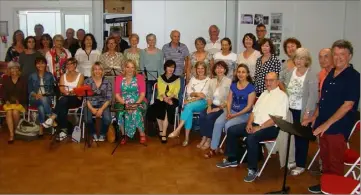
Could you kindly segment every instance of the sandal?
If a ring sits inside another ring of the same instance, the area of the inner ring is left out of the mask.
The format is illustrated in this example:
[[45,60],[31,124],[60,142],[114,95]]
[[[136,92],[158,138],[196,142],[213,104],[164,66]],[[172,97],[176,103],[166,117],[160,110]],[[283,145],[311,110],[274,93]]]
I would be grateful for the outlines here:
[[218,152],[215,150],[211,150],[213,149],[210,150],[203,156],[207,159],[211,158],[216,155],[217,155]]
[[305,168],[299,167],[297,167],[292,170],[291,171],[291,175],[293,176],[297,176],[301,174],[305,171]]
[[205,142],[201,148],[202,150],[206,150],[210,148],[210,142]]
[[161,143],[163,144],[167,143],[167,136],[160,136],[161,138]]
[[141,134],[140,139],[140,144],[145,144],[146,142],[146,136],[144,135],[142,136]]
[[121,140],[120,144],[123,145],[125,145],[127,141],[126,135],[125,137],[124,135],[121,139]]

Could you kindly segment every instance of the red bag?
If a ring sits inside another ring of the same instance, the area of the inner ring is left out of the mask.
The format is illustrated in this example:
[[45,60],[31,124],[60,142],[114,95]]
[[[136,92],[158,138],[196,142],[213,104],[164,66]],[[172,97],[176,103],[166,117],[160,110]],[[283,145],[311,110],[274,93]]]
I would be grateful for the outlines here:
[[74,94],[79,97],[84,97],[85,95],[89,96],[93,96],[94,94],[93,89],[92,91],[91,86],[87,85],[84,85],[73,89]]

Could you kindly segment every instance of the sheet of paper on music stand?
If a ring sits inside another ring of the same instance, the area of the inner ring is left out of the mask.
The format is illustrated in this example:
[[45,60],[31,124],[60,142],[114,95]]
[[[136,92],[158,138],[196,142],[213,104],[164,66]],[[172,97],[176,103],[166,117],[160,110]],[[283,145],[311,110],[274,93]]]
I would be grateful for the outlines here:
[[8,27],[8,21],[0,21],[0,36],[9,36]]

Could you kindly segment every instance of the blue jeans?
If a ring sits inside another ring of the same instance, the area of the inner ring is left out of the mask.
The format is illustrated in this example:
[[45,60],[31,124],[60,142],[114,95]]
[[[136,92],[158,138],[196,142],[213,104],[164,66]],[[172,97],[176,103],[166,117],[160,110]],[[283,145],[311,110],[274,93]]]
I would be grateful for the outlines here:
[[37,107],[38,111],[38,118],[40,123],[44,123],[46,118],[46,116],[48,116],[52,113],[51,106],[51,98],[49,97],[42,97],[42,98],[37,100],[32,98],[30,100],[30,105],[33,106]]
[[[309,141],[306,139],[295,135],[295,152],[296,166],[299,167],[305,168],[307,159],[309,145]],[[290,109],[291,113],[292,111],[293,120],[293,124],[300,124],[301,116],[301,110],[298,110]]]
[[237,157],[238,152],[239,148],[237,144],[240,137],[247,137],[246,141],[248,154],[247,157],[248,168],[252,170],[257,171],[258,170],[257,166],[259,157],[259,149],[260,145],[259,142],[263,141],[277,138],[279,132],[278,128],[274,126],[263,129],[251,134],[249,134],[246,130],[247,123],[243,123],[231,127],[228,129],[226,143],[227,141],[225,155],[229,157]]
[[[236,125],[247,122],[247,121],[249,117],[249,113],[244,114],[236,117],[229,120],[226,120],[226,112],[223,113],[223,114],[219,116],[215,122],[214,128],[209,131],[211,131],[213,130],[212,136],[211,147],[212,150],[216,150],[218,148],[222,133],[222,129],[224,128],[226,133],[227,133],[228,128],[233,126]],[[232,110],[231,111],[232,114],[236,113],[238,113]]]
[[[200,113],[200,119],[199,117],[200,123],[200,132],[201,136],[205,136],[208,138],[212,138],[212,134],[215,122],[218,117],[224,112],[223,109],[216,112],[214,112],[207,114],[207,109],[206,109]],[[214,108],[217,106],[212,105],[212,108]]]
[[[100,133],[100,135],[101,135],[105,136],[107,132],[109,126],[111,122],[111,114],[109,108],[107,108],[103,111],[101,120],[102,122]],[[96,130],[95,125],[93,119],[93,115],[89,109],[88,108],[84,108],[84,116],[87,127],[90,131],[89,132],[91,135],[96,134]]]
[[185,122],[184,126],[186,130],[190,131],[192,127],[193,117],[193,113],[195,112],[199,112],[203,111],[206,107],[207,106],[207,102],[205,99],[201,99],[187,104],[187,106],[186,104],[183,111],[182,111],[180,119],[184,121],[186,121]]
[[185,80],[183,76],[180,76],[180,89],[178,98],[179,102],[179,107],[180,109],[178,110],[181,110],[183,103],[183,95],[185,88]]

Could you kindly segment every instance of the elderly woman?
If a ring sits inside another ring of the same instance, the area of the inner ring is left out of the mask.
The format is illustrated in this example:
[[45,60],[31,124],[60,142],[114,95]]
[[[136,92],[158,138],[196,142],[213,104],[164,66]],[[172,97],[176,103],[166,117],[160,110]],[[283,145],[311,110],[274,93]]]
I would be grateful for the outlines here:
[[95,38],[92,33],[87,33],[89,34],[86,34],[82,42],[82,46],[77,51],[75,55],[76,60],[78,61],[79,71],[81,73],[86,77],[90,77],[91,75],[91,68],[94,63],[99,60],[101,53],[97,48],[97,43]]
[[257,59],[261,56],[260,52],[256,50],[255,49],[257,43],[256,38],[252,33],[249,33],[245,34],[242,40],[243,45],[245,49],[245,50],[238,55],[237,64],[243,64],[247,65],[250,71],[250,74],[252,78],[254,78]]
[[158,74],[159,76],[163,72],[162,67],[164,59],[164,56],[163,51],[156,47],[156,36],[153,34],[148,34],[146,37],[146,42],[147,40],[148,47],[143,50],[140,51],[140,70],[142,71],[147,70],[147,75],[145,75],[147,79],[146,88],[146,96],[148,100],[150,100],[153,92],[153,87],[157,80]]
[[226,76],[228,72],[228,67],[226,63],[222,61],[220,61],[215,64],[211,73],[216,77],[212,79],[211,78],[209,86],[209,91],[207,96],[208,108],[202,112],[201,111],[200,118],[200,133],[202,137],[201,142],[196,146],[204,150],[209,149],[210,145],[212,136],[212,131],[214,127],[214,124],[217,118],[223,113],[226,106],[227,97],[230,87],[232,80],[227,77]]
[[50,51],[51,48],[53,48],[53,41],[50,35],[48,34],[44,34],[41,36],[40,49],[38,50],[44,57],[48,51]]
[[20,30],[16,30],[13,34],[13,42],[11,46],[8,49],[6,53],[5,62],[16,61],[17,63],[20,53],[22,53],[24,50],[24,33]]
[[[104,73],[104,68],[100,62],[95,62],[91,69],[92,76],[85,80],[84,84],[90,86],[94,93],[94,97],[88,98],[86,102],[87,107],[85,110],[85,114],[86,118],[85,119],[86,125],[93,137],[97,141],[104,141],[107,130],[111,122],[111,117],[109,105],[110,105],[112,98],[112,84],[107,79],[103,79]],[[93,121],[93,115],[97,118],[101,118],[102,123],[99,138],[96,134],[95,125]]]
[[178,97],[180,89],[180,78],[174,74],[176,63],[172,60],[167,60],[164,65],[164,74],[158,77],[157,86],[157,97],[155,101],[148,110],[148,114],[149,118],[155,117],[157,120],[159,128],[159,135],[161,139],[161,143],[167,143],[167,138],[166,136],[167,132],[168,124],[174,124],[175,113],[176,109],[179,105]]
[[40,124],[39,136],[43,136],[43,131],[44,129],[42,124],[45,122],[46,117],[52,114],[51,106],[52,102],[51,97],[53,96],[45,96],[48,95],[54,95],[54,78],[51,73],[46,71],[47,63],[45,57],[41,56],[35,59],[36,72],[32,73],[29,77],[28,82],[28,90],[29,94],[30,106],[36,107],[38,110],[38,117]]
[[99,60],[102,64],[104,68],[105,74],[108,75],[115,76],[122,72],[122,65],[124,58],[123,54],[117,51],[120,49],[118,49],[119,45],[117,43],[115,38],[113,37],[108,37],[106,41],[104,49],[102,54],[100,55]]
[[207,71],[207,65],[203,62],[199,62],[195,65],[196,71],[196,77],[192,77],[190,81],[187,86],[186,93],[186,99],[184,102],[184,108],[181,114],[180,120],[180,124],[178,125],[177,129],[172,132],[169,136],[169,138],[173,138],[178,137],[183,126],[185,127],[185,139],[182,145],[187,146],[189,142],[189,134],[192,127],[193,115],[194,112],[200,112],[205,109],[207,105],[206,96],[208,93],[210,80],[206,73]]
[[[295,66],[293,59],[294,54],[297,49],[302,47],[300,41],[295,38],[289,38],[285,40],[283,44],[283,48],[285,52],[289,59],[286,60],[283,64],[280,71],[279,78],[282,84],[285,84],[282,82],[285,82],[285,78],[289,76],[289,74],[291,74]],[[282,86],[283,88],[285,87],[283,86]]]
[[[300,125],[304,121],[312,117],[313,113],[315,109],[318,98],[318,79],[316,75],[310,68],[311,62],[312,64],[311,56],[308,50],[304,48],[298,48],[293,57],[295,67],[291,73],[286,77],[285,82],[287,93],[289,97],[289,107],[292,114],[293,119],[293,123]],[[291,163],[290,168],[295,168],[291,171],[291,175],[299,175],[305,171],[305,167],[307,158],[309,142],[307,139],[295,135],[295,151],[296,163]]]
[[226,37],[221,40],[221,45],[222,51],[218,52],[215,54],[214,55],[214,62],[222,61],[226,62],[229,71],[227,77],[229,77],[231,79],[233,78],[237,60],[237,54],[233,53],[232,50],[232,44],[230,39]]
[[124,76],[120,75],[116,77],[115,86],[115,97],[117,102],[121,105],[120,109],[123,109],[117,113],[118,124],[124,136],[121,140],[121,144],[125,144],[128,138],[126,137],[133,138],[137,128],[140,135],[140,143],[145,145],[146,141],[146,136],[144,132],[144,121],[143,117],[145,112],[146,107],[145,88],[145,83],[144,76],[136,73],[136,64],[131,60],[126,60],[124,64]]
[[204,62],[207,66],[207,70],[209,70],[209,72],[207,73],[209,76],[209,73],[212,69],[214,61],[213,60],[213,56],[210,52],[206,51],[205,50],[206,40],[202,37],[198,37],[195,41],[195,43],[196,51],[192,53],[188,59],[188,69],[186,70],[187,72],[187,80],[189,81],[190,78],[195,76],[195,64],[198,62]]
[[257,59],[256,65],[255,76],[255,89],[257,97],[259,97],[263,92],[266,88],[265,83],[265,76],[270,72],[274,72],[278,74],[280,72],[281,64],[281,63],[275,54],[275,48],[271,40],[267,38],[263,38],[260,43],[262,56],[261,57]]
[[250,112],[251,112],[256,98],[255,89],[252,83],[252,79],[248,67],[244,64],[240,64],[237,68],[235,77],[233,83],[231,84],[229,93],[227,98],[227,102],[226,111],[220,116],[216,120],[214,125],[210,150],[205,155],[206,158],[210,158],[214,155],[218,153],[218,147],[220,140],[223,127],[227,131],[231,127],[235,125],[247,122]]
[[66,72],[61,76],[59,86],[60,92],[62,95],[56,102],[55,112],[42,124],[46,128],[53,126],[54,120],[57,120],[58,127],[60,130],[60,139],[68,134],[71,134],[72,129],[67,129],[68,125],[68,112],[70,108],[76,108],[82,105],[82,98],[75,95],[73,90],[78,87],[83,85],[84,81],[84,77],[81,73],[77,72],[77,60],[74,58],[69,58],[65,63],[66,68]]
[[29,36],[25,39],[24,43],[25,48],[24,52],[20,53],[19,58],[20,69],[24,78],[28,79],[29,75],[36,72],[35,59],[38,57],[42,56],[41,53],[36,50],[35,51],[36,42],[35,37],[31,36]]
[[130,46],[130,48],[125,50],[124,53],[125,58],[128,60],[132,60],[135,62],[136,68],[137,73],[140,69],[140,65],[139,60],[140,62],[140,49],[138,48],[139,40],[139,36],[136,34],[131,34],[129,38]]
[[48,71],[53,74],[53,75],[56,80],[60,80],[61,75],[63,75],[65,71],[65,64],[67,60],[67,59],[71,58],[71,54],[68,49],[63,48],[64,39],[63,36],[58,34],[53,37],[54,47],[49,50],[45,55],[48,63]]
[[8,63],[8,73],[9,77],[5,77],[3,81],[3,89],[4,87],[3,94],[4,92],[3,100],[5,103],[3,107],[4,111],[6,111],[6,120],[10,134],[8,142],[11,145],[14,141],[14,131],[18,124],[20,119],[20,114],[25,112],[26,99],[27,93],[26,84],[26,80],[20,77],[21,72],[20,71],[20,64],[12,61]]

